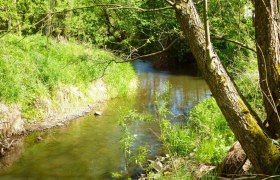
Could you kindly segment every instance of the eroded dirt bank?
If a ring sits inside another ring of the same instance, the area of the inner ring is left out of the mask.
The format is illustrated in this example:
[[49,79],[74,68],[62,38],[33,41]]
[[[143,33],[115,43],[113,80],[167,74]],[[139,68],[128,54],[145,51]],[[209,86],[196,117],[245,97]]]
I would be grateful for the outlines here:
[[[91,84],[84,94],[78,87],[68,86],[64,86],[60,87],[56,94],[53,98],[40,97],[35,100],[34,105],[41,115],[39,118],[29,119],[25,119],[22,115],[20,107],[16,104],[12,105],[8,105],[0,102],[0,133],[2,139],[8,138],[15,135],[22,135],[34,131],[38,131],[47,129],[58,126],[62,126],[75,118],[83,116],[87,113],[95,110],[102,111],[106,103],[105,102],[112,98],[116,97],[118,94],[111,89],[110,88],[110,93],[105,83],[101,80],[97,80]],[[136,80],[134,80],[128,85],[131,92],[136,88],[137,84]]]

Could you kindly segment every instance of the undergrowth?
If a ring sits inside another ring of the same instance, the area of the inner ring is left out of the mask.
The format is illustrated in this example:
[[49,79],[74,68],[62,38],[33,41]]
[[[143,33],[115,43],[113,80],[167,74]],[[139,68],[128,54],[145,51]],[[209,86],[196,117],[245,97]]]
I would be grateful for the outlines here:
[[[45,97],[54,101],[54,97],[60,86],[76,86],[81,92],[85,92],[89,85],[95,80],[102,77],[110,89],[109,93],[116,95],[126,95],[129,90],[128,83],[135,77],[134,71],[131,65],[126,63],[109,63],[112,61],[119,61],[121,60],[109,52],[95,48],[90,45],[66,41],[59,42],[53,39],[48,39],[40,35],[36,35],[25,37],[21,37],[14,35],[6,35],[0,39],[0,101],[3,103],[20,105],[24,117],[30,119],[40,115],[35,106],[35,101],[40,97]],[[87,97],[91,99],[96,97]],[[125,79],[123,76],[125,72]]]

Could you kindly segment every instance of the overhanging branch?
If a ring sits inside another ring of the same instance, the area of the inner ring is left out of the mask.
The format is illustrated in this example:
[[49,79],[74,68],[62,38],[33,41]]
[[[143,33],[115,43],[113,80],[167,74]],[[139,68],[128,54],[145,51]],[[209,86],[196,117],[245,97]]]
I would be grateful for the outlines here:
[[171,6],[164,7],[160,8],[150,9],[145,9],[137,7],[120,6],[119,6],[115,6],[117,7],[109,8],[107,9],[109,10],[113,10],[117,9],[115,10],[122,9],[126,9],[130,10],[129,9],[138,11],[147,12],[160,11],[169,9],[173,9],[173,7]]
[[167,51],[168,50],[180,39],[178,38],[176,39],[169,44],[166,48],[164,48],[160,51],[159,51],[152,53],[136,57],[131,59],[132,60],[140,59],[141,58],[145,58],[157,55]]
[[215,35],[211,35],[211,38],[214,39],[221,40],[233,43],[245,49],[247,49],[255,53],[256,53],[256,50],[242,43],[235,40],[228,39],[223,36]]
[[61,11],[52,12],[49,14],[58,14],[67,12],[72,11],[78,10],[89,9],[99,7],[106,7],[109,9],[107,10],[123,9],[139,11],[144,12],[150,12],[166,10],[173,9],[173,7],[171,6],[164,7],[160,8],[146,9],[137,7],[129,6],[125,6],[117,4],[95,4],[93,5],[80,7],[68,9],[61,10]]

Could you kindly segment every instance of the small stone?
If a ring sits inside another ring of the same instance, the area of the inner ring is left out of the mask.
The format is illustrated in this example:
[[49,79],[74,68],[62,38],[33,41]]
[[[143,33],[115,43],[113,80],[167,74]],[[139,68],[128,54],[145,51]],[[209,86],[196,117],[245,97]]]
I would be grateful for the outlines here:
[[189,156],[191,158],[192,158],[196,155],[194,153],[190,153]]
[[163,170],[163,166],[161,162],[159,161],[154,161],[154,164],[153,162],[152,166],[157,172],[159,172]]
[[96,116],[101,116],[103,114],[101,112],[97,111],[93,114]]
[[39,142],[43,140],[44,139],[40,136],[39,135],[36,139],[37,142]]
[[57,126],[62,127],[60,126],[64,126],[64,124],[62,123],[57,123]]

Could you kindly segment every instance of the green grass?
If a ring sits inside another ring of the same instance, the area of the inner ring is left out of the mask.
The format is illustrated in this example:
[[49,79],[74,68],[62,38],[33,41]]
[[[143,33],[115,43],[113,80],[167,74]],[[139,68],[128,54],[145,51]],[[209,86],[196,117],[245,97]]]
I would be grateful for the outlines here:
[[163,131],[163,141],[164,145],[168,151],[172,154],[176,156],[188,156],[197,162],[211,164],[216,164],[221,161],[232,144],[234,140],[233,134],[230,130],[222,114],[213,98],[209,98],[193,108],[190,113],[190,115],[187,119],[187,125],[171,125],[168,121],[163,121],[164,126]]
[[[182,168],[176,169],[176,173],[180,173],[191,174],[192,170],[196,171],[200,163],[207,164],[216,165],[220,163],[226,155],[229,149],[235,140],[234,135],[231,131],[222,113],[216,103],[214,98],[211,97],[201,102],[192,109],[189,116],[186,121],[186,125],[172,125],[167,122],[164,123],[163,140],[163,144],[168,151],[175,157],[188,157],[191,163],[187,166],[194,167],[189,170]],[[258,81],[257,63],[255,55],[251,53],[247,54],[247,55],[241,52],[237,52],[230,63],[224,63],[227,67],[228,70],[243,94],[249,103],[263,120],[265,116],[262,100],[262,96]],[[181,178],[180,175],[175,178]]]
[[111,96],[115,96],[119,95],[123,96],[127,94],[129,90],[128,83],[135,78],[134,70],[130,64],[124,63],[117,64],[112,63],[107,67],[109,60],[121,61],[111,53],[103,50],[98,49],[86,44],[80,44],[73,42],[58,42],[53,39],[48,39],[40,35],[35,35],[23,38],[15,35],[7,35],[0,39],[0,102],[8,104],[20,104],[24,117],[30,119],[39,116],[38,110],[35,106],[36,102],[41,96],[55,101],[55,96],[59,88],[63,86],[76,86],[80,91],[85,92],[89,85],[95,80],[101,77],[109,87]]

